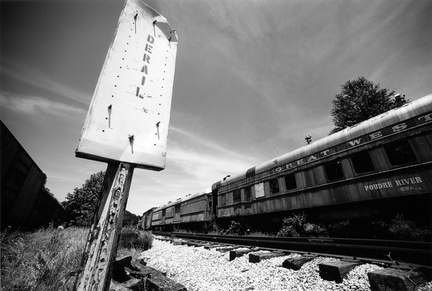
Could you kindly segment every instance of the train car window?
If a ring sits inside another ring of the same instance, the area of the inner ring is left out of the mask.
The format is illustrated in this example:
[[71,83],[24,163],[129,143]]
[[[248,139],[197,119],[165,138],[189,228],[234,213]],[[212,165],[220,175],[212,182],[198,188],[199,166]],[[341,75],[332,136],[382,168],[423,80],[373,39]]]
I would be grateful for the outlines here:
[[180,204],[179,204],[175,206],[175,213],[180,213]]
[[324,164],[324,168],[329,182],[339,180],[344,178],[344,175],[342,170],[342,166],[340,161],[334,161]]
[[416,161],[416,158],[414,153],[411,147],[408,142],[409,141],[403,140],[398,140],[400,141],[393,142],[388,144],[384,146],[384,149],[388,157],[390,164],[394,166],[401,165],[414,162]]
[[251,187],[247,187],[243,189],[245,190],[244,191],[245,201],[251,201]]
[[286,189],[288,190],[292,190],[297,188],[297,184],[296,182],[295,175],[296,174],[292,173],[285,176]]
[[233,201],[234,203],[238,203],[241,202],[241,192],[239,188],[238,190],[234,190],[233,195]]
[[264,183],[257,183],[259,184],[255,184],[255,196],[256,198],[265,197],[264,187]]
[[278,179],[276,178],[269,180],[270,190],[272,194],[279,193],[279,186]]
[[229,193],[227,193],[226,196],[226,205],[230,205],[233,204],[233,193],[231,192]]
[[174,210],[173,207],[170,207],[166,209],[166,211],[165,216],[170,217],[174,215],[173,210]]
[[221,196],[220,194],[220,204],[221,206],[225,206],[226,204],[226,194],[222,194]]
[[370,152],[364,151],[356,153],[355,153],[350,156],[354,169],[357,174],[361,174],[371,172],[375,170],[372,160],[369,153]]

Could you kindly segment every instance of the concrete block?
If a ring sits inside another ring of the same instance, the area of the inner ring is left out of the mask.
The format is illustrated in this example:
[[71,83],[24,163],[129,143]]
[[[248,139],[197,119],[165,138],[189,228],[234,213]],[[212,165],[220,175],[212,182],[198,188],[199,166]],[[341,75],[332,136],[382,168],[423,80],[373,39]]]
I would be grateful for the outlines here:
[[342,283],[344,277],[355,267],[361,264],[362,263],[357,262],[339,261],[335,262],[328,262],[320,264],[319,263],[319,267],[320,275],[322,279],[330,281],[334,281],[338,283]]
[[405,291],[417,290],[420,285],[426,283],[426,279],[421,272],[396,269],[392,268],[387,268],[374,271],[367,274],[369,279],[370,287],[372,291],[396,290]]

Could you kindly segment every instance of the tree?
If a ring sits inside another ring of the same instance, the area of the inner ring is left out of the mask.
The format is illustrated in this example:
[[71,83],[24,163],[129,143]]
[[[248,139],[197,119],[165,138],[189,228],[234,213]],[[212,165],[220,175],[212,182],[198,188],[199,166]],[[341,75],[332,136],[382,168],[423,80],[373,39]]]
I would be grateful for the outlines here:
[[72,225],[79,226],[89,226],[92,224],[94,216],[96,212],[99,205],[99,199],[102,194],[102,187],[105,173],[102,171],[91,175],[90,178],[85,181],[81,188],[75,188],[72,194],[68,193],[66,197],[66,201],[62,202],[62,203],[66,210],[67,214],[67,219]]
[[123,220],[123,226],[137,226],[141,219],[141,217],[134,214],[126,210],[125,209]]
[[387,89],[381,89],[379,84],[375,85],[364,77],[360,77],[354,80],[349,80],[341,85],[342,91],[334,96],[336,98],[332,101],[333,107],[331,113],[335,127],[330,133],[331,134],[339,131],[363,121],[385,112],[399,105],[390,97],[394,95],[395,91],[390,91]]

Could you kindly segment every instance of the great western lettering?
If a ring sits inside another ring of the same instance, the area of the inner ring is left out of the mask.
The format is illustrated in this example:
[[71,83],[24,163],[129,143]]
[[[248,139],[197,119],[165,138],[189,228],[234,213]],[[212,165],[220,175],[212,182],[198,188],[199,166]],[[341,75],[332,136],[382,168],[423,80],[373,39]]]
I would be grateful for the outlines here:
[[[268,171],[263,175],[270,175],[276,172],[280,172],[291,169],[296,168],[323,158],[327,156],[341,152],[349,149],[355,147],[365,144],[372,141],[380,139],[393,134],[407,130],[414,127],[425,123],[432,122],[432,113],[427,113],[427,114],[407,120],[403,122],[385,128],[381,130],[366,134],[355,139],[349,141],[342,144],[337,145],[327,149],[304,157],[282,165]],[[382,187],[386,187],[383,184]]]
[[405,122],[400,123],[390,127],[385,128],[379,131],[374,132],[360,137],[358,139],[352,140],[347,143],[348,147],[352,147],[371,141],[375,140],[394,133],[400,132],[418,125],[428,122],[432,121],[432,113],[429,113],[422,116],[408,120]]
[[142,89],[141,86],[144,87],[146,82],[146,78],[148,77],[150,61],[153,47],[152,44],[154,44],[154,37],[150,35],[147,36],[147,41],[145,47],[142,62],[143,60],[143,65],[141,70],[142,76],[140,86],[137,86],[136,92],[136,96],[142,99],[146,96],[144,92],[140,93],[141,89]]

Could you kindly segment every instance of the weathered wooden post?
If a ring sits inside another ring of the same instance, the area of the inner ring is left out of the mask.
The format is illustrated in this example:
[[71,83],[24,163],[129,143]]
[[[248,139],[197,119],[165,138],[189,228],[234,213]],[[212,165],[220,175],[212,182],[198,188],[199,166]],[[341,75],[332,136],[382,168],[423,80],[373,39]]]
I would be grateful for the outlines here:
[[88,236],[83,257],[84,269],[80,276],[77,288],[79,290],[108,290],[112,271],[110,267],[115,259],[118,244],[121,231],[123,217],[127,201],[134,167],[133,165],[116,162],[111,162],[108,166],[105,176],[104,187],[99,210]]
[[75,156],[108,163],[99,209],[89,233],[83,257],[83,270],[78,276],[75,286],[75,290],[109,290],[113,262],[115,258],[134,168],[141,168],[160,171],[165,168],[168,133],[177,46],[177,34],[170,26],[164,17],[140,0],[127,0],[121,14],[113,41],[108,51],[88,112]]

